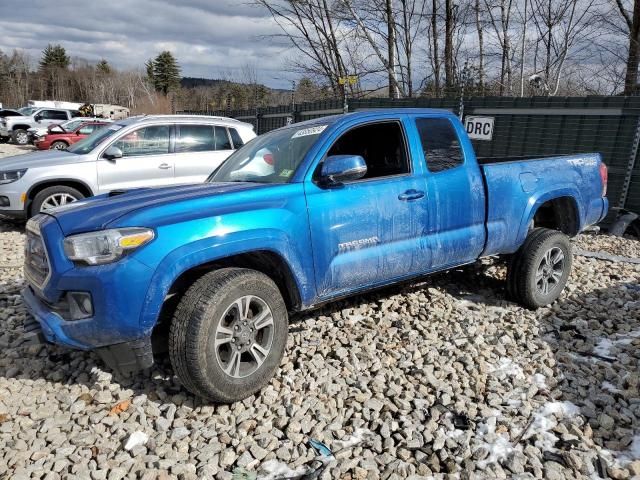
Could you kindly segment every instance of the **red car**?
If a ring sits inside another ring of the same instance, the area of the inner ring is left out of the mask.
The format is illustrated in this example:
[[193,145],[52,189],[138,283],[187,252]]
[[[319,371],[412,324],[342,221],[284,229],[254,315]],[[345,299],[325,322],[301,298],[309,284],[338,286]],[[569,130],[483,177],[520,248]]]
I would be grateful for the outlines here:
[[97,130],[108,124],[107,122],[102,122],[90,121],[82,124],[70,131],[59,131],[64,129],[58,128],[50,132],[40,140],[35,141],[34,144],[39,150],[54,149],[64,150],[69,146],[85,138],[96,130]]

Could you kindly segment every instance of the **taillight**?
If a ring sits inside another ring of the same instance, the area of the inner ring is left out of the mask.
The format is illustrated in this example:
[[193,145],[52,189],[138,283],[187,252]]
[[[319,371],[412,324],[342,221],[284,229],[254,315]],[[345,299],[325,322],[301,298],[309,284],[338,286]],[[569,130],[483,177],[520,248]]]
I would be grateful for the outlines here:
[[601,162],[599,166],[599,171],[602,183],[602,197],[605,197],[607,193],[608,173],[608,169],[605,163]]
[[274,162],[272,154],[264,154],[263,157],[264,161],[269,165],[273,166],[274,164]]

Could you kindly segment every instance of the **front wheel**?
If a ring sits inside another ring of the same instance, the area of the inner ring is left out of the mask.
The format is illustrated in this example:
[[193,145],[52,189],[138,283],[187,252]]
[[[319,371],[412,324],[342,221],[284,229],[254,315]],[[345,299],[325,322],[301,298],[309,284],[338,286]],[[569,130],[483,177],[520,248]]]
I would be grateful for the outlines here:
[[210,272],[199,279],[188,289],[178,305],[170,328],[169,341],[170,360],[176,374],[186,389],[199,396],[219,403],[229,403],[241,400],[260,390],[272,377],[280,364],[286,345],[288,330],[288,316],[286,307],[279,289],[269,277],[257,271],[237,268],[226,268]]
[[29,141],[29,139],[27,131],[23,129],[17,129],[13,131],[12,136],[14,143],[15,143],[19,145],[27,145]]
[[68,145],[66,142],[62,141],[56,141],[51,144],[50,149],[55,150],[63,150],[67,149]]
[[71,203],[84,198],[84,195],[76,189],[71,187],[60,185],[62,186],[54,186],[46,188],[39,192],[34,198],[31,209],[31,215],[46,211],[50,209]]
[[572,254],[570,242],[567,236],[560,232],[554,230],[542,228],[536,228],[531,231],[522,246],[512,257],[508,266],[507,279],[507,289],[510,296],[527,308],[534,309],[553,303],[561,294],[567,282],[572,266]]

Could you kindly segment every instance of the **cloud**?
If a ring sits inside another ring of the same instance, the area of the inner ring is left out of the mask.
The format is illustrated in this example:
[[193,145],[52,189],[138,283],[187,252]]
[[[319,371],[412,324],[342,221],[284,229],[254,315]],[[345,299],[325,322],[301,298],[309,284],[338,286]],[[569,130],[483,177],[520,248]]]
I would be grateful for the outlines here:
[[47,43],[61,43],[70,56],[95,61],[105,58],[116,68],[142,68],[147,60],[166,48],[175,54],[185,76],[216,78],[226,75],[240,75],[243,66],[250,64],[257,68],[261,82],[274,86],[288,85],[289,74],[284,71],[285,57],[289,46],[271,36],[280,32],[279,28],[264,9],[229,0],[135,0],[121,0],[77,2],[77,0],[34,0],[21,3],[19,9],[7,2],[0,2],[0,50],[7,52],[16,48],[26,50],[36,62]]

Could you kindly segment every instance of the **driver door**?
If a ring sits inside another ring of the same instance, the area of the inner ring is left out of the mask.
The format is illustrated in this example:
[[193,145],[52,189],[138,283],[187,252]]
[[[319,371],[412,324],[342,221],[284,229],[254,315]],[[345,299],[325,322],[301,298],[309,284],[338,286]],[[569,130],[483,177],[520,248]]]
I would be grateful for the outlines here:
[[109,160],[101,156],[97,163],[99,193],[106,193],[118,189],[128,189],[140,187],[150,187],[170,185],[174,183],[174,156],[170,151],[170,145],[171,125],[150,125],[127,132],[110,145],[119,148],[123,154],[122,158]]

